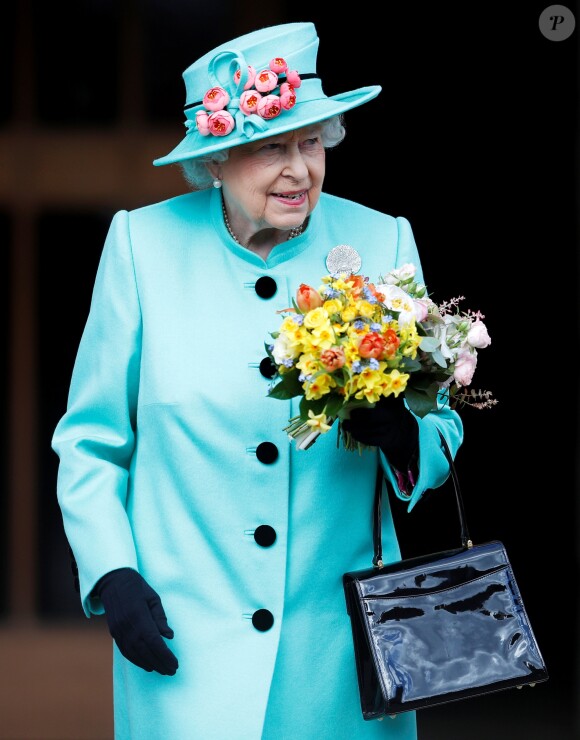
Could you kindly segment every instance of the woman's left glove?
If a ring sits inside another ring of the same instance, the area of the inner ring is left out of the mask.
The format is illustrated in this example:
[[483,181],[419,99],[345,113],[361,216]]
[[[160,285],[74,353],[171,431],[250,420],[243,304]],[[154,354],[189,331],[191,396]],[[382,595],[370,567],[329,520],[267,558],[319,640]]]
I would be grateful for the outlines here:
[[124,657],[139,667],[149,672],[156,671],[163,675],[174,675],[178,667],[178,661],[174,654],[167,646],[161,637],[173,638],[174,632],[168,625],[166,616],[159,596],[138,572],[130,568],[121,568],[109,572],[97,582],[94,591],[100,598],[104,607],[110,633]]
[[386,397],[382,396],[372,409],[361,407],[353,409],[350,414],[350,419],[345,419],[342,423],[343,430],[348,433],[357,441],[365,445],[376,446],[380,448],[388,460],[397,470],[406,472],[418,448],[419,440],[419,429],[417,420],[404,404],[403,396],[390,395]]

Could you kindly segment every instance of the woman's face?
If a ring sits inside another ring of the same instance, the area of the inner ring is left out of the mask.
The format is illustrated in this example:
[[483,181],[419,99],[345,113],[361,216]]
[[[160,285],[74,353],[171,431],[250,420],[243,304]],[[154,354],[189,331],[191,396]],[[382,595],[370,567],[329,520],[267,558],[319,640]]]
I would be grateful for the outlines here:
[[218,165],[231,226],[236,235],[246,240],[259,230],[270,228],[286,230],[301,225],[315,207],[319,199],[325,174],[325,151],[320,139],[320,125],[314,125],[230,149],[228,160]]

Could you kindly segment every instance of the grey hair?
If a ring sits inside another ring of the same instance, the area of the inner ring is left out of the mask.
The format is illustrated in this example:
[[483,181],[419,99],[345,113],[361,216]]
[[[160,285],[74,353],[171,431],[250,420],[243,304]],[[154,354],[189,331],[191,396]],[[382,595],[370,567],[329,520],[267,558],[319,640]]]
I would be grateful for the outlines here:
[[[179,162],[183,175],[188,184],[195,190],[207,189],[212,185],[213,177],[209,171],[208,164],[225,162],[229,156],[229,149],[224,149],[202,157],[184,160]],[[325,149],[335,148],[344,138],[346,134],[342,115],[337,115],[320,122],[321,130],[321,140]]]

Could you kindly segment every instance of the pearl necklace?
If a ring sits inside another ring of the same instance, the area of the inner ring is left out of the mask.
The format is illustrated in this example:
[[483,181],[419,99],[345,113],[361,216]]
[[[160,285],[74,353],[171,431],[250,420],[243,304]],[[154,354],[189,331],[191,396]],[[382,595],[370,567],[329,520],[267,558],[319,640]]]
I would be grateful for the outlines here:
[[[224,222],[227,230],[230,235],[234,241],[242,246],[244,246],[233,231],[229,222],[224,202],[222,198],[222,210]],[[291,229],[289,233],[288,240],[292,239],[302,234],[304,226],[304,224],[300,224],[300,225]]]

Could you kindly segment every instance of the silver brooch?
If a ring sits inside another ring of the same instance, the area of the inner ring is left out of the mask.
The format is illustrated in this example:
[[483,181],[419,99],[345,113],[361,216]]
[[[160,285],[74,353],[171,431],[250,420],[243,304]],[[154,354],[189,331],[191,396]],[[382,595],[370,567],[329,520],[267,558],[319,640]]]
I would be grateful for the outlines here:
[[354,248],[348,245],[339,245],[330,250],[326,258],[326,266],[329,274],[336,275],[341,273],[354,274],[360,270],[362,262],[360,255]]

